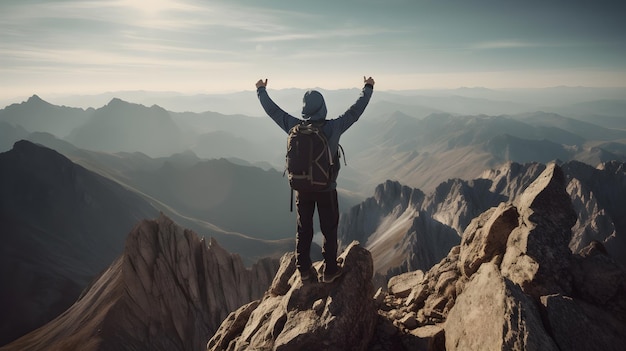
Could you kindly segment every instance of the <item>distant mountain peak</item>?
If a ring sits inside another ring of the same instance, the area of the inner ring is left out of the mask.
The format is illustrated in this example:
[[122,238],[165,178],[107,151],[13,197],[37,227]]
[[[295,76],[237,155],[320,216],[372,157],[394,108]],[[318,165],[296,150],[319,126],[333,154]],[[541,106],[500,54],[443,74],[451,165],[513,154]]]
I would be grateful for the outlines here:
[[27,101],[27,102],[40,101],[44,101],[36,94],[32,95]]
[[115,97],[116,98],[111,99],[107,106],[124,105],[129,104],[129,103],[119,98]]
[[36,94],[35,94],[28,98],[28,100],[24,103],[31,105],[50,105],[49,103],[42,99]]

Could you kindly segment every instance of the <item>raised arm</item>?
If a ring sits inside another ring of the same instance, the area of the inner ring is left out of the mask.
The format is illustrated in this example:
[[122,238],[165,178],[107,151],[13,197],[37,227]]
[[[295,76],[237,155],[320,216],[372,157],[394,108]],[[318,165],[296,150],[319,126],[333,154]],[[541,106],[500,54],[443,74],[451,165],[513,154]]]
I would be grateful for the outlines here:
[[364,75],[364,86],[358,99],[345,113],[338,117],[336,123],[338,127],[337,127],[341,133],[345,132],[352,124],[356,122],[364,111],[369,102],[370,99],[373,92],[373,87],[375,83],[372,77],[366,78]]
[[280,127],[286,132],[288,133],[290,129],[301,121],[301,120],[291,115],[283,110],[277,105],[273,101],[269,96],[266,89],[267,83],[267,78],[264,82],[262,79],[256,82],[257,96],[261,104],[265,111],[275,122]]

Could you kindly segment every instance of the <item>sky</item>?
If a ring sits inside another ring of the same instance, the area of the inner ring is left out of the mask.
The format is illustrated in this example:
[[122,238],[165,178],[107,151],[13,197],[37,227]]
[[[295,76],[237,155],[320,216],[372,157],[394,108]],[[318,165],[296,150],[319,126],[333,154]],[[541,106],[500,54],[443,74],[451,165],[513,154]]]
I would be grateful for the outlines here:
[[376,79],[376,89],[389,90],[472,87],[503,88],[526,88],[560,86],[626,86],[626,1],[534,0],[319,0],[315,1],[213,0],[0,0],[0,99],[33,95],[94,94],[113,91],[145,90],[190,93],[213,93],[252,90],[258,78],[268,78],[268,89],[323,87],[327,89],[355,88],[362,85],[364,75]]

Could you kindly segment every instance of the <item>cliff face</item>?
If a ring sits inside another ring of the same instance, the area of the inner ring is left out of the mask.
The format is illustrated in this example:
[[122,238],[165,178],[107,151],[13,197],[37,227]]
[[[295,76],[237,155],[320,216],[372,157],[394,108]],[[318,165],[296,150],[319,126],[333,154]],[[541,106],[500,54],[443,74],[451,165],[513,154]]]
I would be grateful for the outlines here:
[[67,311],[53,321],[6,346],[0,350],[178,350],[192,350],[202,348],[229,312],[254,299],[259,298],[269,285],[278,267],[277,260],[263,259],[247,270],[240,257],[226,252],[213,240],[207,243],[191,231],[180,228],[164,215],[156,220],[143,220],[128,235],[124,252],[83,294]]

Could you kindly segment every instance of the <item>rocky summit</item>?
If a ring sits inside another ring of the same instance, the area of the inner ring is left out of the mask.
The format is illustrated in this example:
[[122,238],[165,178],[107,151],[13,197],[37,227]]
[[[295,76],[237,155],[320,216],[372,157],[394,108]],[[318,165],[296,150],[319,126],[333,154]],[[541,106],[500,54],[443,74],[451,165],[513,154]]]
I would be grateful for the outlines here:
[[[343,274],[339,279],[331,283],[323,283],[315,280],[303,282],[296,270],[295,255],[291,253],[284,255],[281,260],[281,266],[271,286],[262,299],[253,302],[242,307],[230,314],[207,345],[207,350],[279,350],[284,351],[295,350],[362,350],[366,349],[373,335],[377,317],[373,296],[373,265],[371,254],[353,241],[338,259],[342,262]],[[321,268],[321,262],[317,262],[314,266],[318,272]]]
[[[559,165],[551,164],[511,203],[503,203],[486,211],[473,220],[464,232],[460,244],[452,248],[446,257],[426,272],[418,270],[394,276],[389,281],[386,290],[380,289],[372,295],[372,255],[355,242],[349,245],[340,257],[345,271],[344,276],[335,283],[303,283],[295,267],[294,254],[285,255],[272,285],[261,299],[245,305],[229,315],[207,345],[207,350],[364,350],[373,351],[432,350],[622,350],[626,342],[626,271],[608,256],[601,243],[595,241],[579,254],[573,254],[568,247],[576,216],[566,189],[566,179]],[[321,261],[314,265],[319,270]]]

